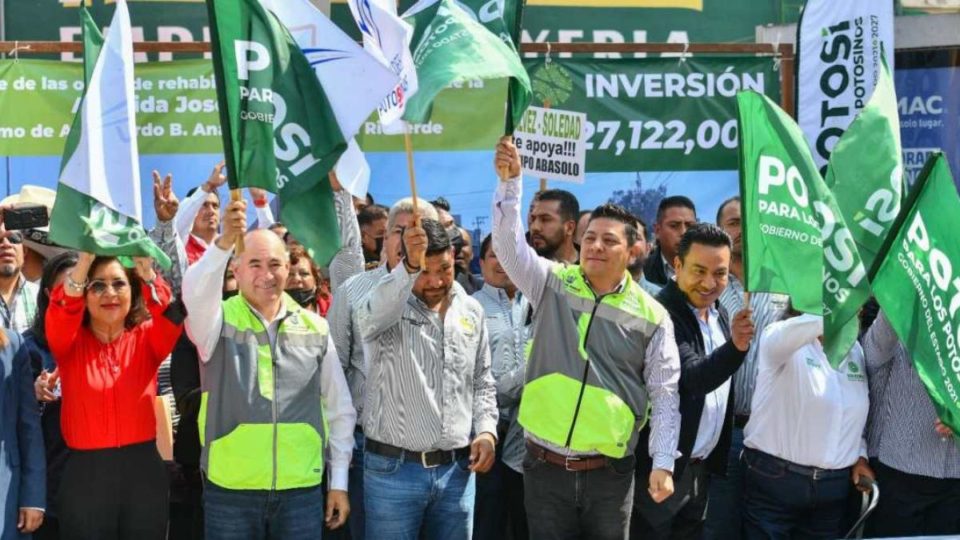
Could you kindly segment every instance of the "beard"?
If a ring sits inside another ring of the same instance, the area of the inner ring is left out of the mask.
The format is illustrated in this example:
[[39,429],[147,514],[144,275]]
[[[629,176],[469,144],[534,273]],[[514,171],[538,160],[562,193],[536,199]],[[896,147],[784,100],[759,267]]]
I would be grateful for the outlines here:
[[631,276],[636,280],[643,271],[646,260],[645,257],[636,257],[632,262],[628,264],[627,269]]
[[0,266],[0,277],[6,278],[10,278],[15,276],[19,273],[20,269],[16,266],[12,264],[5,264]]
[[[552,238],[542,235],[536,235],[544,241],[544,245],[539,247],[533,246],[539,256],[552,260],[554,260],[562,245],[564,239],[562,233],[557,237]],[[533,245],[533,237],[531,234],[531,245]]]

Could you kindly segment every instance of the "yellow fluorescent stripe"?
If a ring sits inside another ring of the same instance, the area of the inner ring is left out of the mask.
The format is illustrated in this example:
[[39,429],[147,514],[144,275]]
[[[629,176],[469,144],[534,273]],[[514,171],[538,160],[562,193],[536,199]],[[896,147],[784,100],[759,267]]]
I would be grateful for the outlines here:
[[699,11],[703,11],[703,0],[528,0],[527,5],[559,6],[570,7],[622,7],[645,8],[668,8],[687,9]]

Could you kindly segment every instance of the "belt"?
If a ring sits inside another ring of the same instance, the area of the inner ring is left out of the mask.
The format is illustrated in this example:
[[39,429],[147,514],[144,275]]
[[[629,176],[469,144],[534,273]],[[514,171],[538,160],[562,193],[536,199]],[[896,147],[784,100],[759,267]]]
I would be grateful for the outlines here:
[[567,456],[553,452],[527,439],[526,444],[527,450],[534,458],[565,469],[566,471],[577,472],[588,471],[602,468],[608,465],[609,461],[607,457],[603,456]]
[[452,450],[436,450],[424,452],[418,452],[406,450],[402,448],[379,442],[368,438],[365,443],[365,451],[371,452],[385,457],[398,458],[408,462],[418,462],[425,468],[433,468],[451,463],[458,459],[468,458],[470,453],[469,447],[464,447]]
[[748,423],[750,416],[748,415],[735,415],[733,421],[735,427],[741,429],[745,428],[746,424]]
[[764,452],[750,448],[745,448],[743,453],[752,455],[775,462],[784,467],[787,471],[816,480],[832,478],[839,476],[849,476],[850,472],[850,467],[839,469],[825,469],[797,464]]

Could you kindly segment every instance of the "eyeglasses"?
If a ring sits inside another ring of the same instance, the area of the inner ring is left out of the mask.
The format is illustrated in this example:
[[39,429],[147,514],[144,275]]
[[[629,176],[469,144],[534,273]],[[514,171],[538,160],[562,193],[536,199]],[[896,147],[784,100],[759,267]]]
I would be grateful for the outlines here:
[[22,233],[15,231],[7,232],[0,234],[0,242],[1,244],[3,239],[6,239],[10,244],[17,245],[21,244],[23,241],[23,237]]
[[98,296],[105,294],[108,289],[112,289],[117,294],[123,293],[130,284],[120,278],[109,283],[103,280],[92,280],[87,287],[87,290]]

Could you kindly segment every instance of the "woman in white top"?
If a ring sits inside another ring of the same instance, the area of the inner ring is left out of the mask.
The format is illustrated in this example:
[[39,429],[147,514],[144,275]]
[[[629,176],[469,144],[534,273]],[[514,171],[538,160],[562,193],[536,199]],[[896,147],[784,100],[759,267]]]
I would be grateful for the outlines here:
[[744,532],[747,539],[838,538],[851,481],[856,484],[860,475],[874,477],[866,462],[866,443],[863,437],[869,406],[868,389],[862,348],[857,342],[837,368],[830,366],[822,348],[823,320],[821,316],[799,315],[767,326],[759,341],[758,371],[750,418],[745,428],[744,472]]

